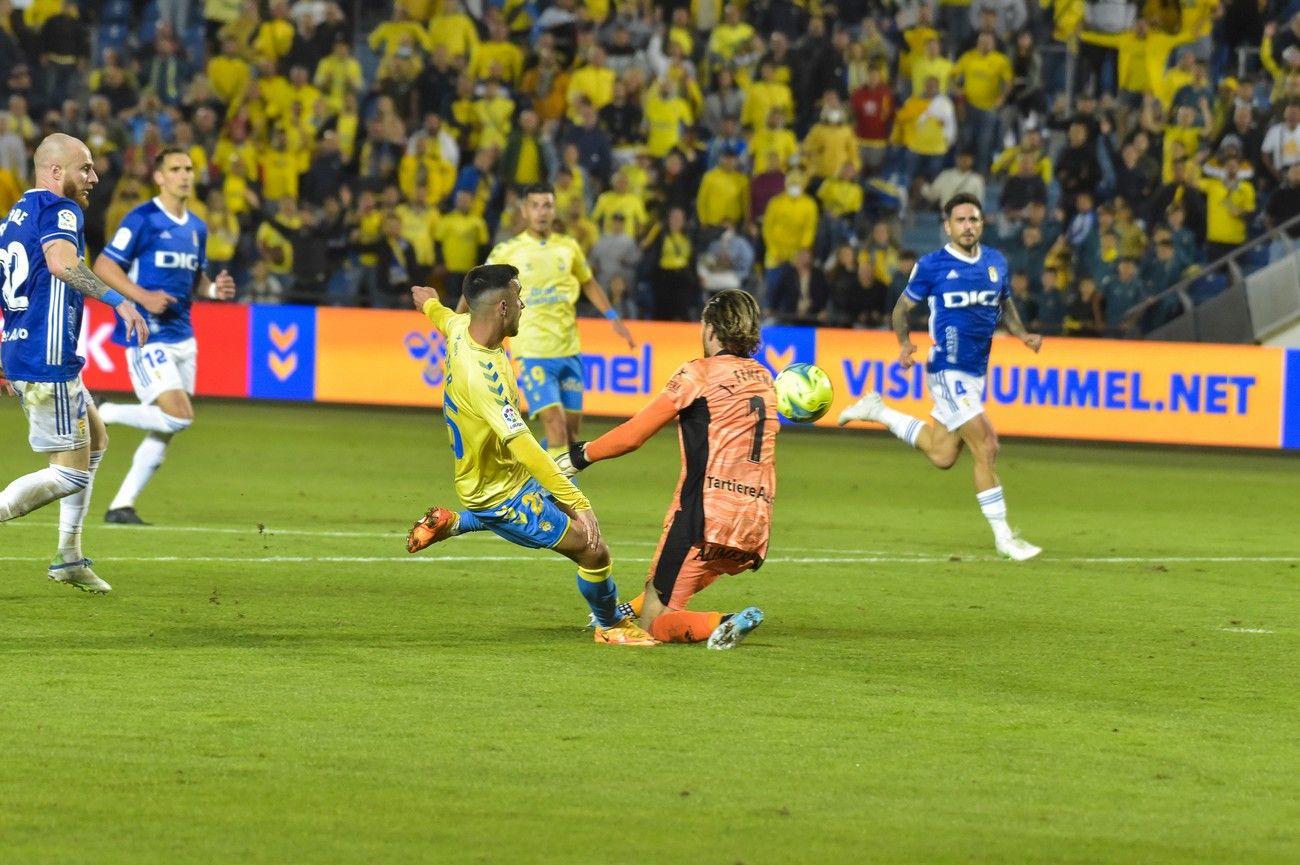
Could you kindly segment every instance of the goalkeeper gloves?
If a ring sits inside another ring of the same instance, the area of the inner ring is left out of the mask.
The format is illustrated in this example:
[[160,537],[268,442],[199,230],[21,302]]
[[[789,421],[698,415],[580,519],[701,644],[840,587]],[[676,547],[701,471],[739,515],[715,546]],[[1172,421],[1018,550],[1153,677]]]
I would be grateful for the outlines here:
[[586,468],[591,464],[585,455],[586,441],[579,441],[571,444],[567,453],[559,455],[555,460],[557,465],[566,478],[573,478],[579,472]]

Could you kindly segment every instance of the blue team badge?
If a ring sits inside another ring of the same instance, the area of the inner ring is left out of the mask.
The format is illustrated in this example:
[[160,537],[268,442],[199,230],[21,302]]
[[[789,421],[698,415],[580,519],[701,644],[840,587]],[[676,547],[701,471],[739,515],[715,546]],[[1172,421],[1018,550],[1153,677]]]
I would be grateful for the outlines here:
[[422,377],[428,387],[439,387],[443,382],[443,363],[447,354],[445,338],[436,331],[425,333],[416,331],[408,334],[404,339],[404,345],[411,358],[425,364]]
[[998,274],[996,269],[993,265],[988,267],[988,272],[990,280],[994,283],[998,283]]
[[199,238],[197,230],[192,230],[192,242],[196,249],[199,245]]

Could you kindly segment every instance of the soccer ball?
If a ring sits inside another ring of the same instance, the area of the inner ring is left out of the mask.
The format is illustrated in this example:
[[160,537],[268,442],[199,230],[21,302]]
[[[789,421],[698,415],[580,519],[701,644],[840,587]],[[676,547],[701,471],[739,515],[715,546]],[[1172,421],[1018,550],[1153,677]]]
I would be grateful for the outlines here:
[[834,395],[831,382],[825,371],[815,365],[806,363],[796,363],[783,370],[775,379],[778,412],[791,421],[801,423],[811,423],[821,418],[830,408]]

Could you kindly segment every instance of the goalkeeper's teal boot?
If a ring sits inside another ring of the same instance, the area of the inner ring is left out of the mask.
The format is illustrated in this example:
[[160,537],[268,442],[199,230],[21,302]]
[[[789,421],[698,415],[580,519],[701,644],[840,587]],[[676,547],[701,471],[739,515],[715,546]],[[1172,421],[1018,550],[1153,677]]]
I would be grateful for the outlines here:
[[707,649],[725,650],[734,648],[764,621],[764,615],[760,608],[750,606],[723,621],[712,633],[707,642]]

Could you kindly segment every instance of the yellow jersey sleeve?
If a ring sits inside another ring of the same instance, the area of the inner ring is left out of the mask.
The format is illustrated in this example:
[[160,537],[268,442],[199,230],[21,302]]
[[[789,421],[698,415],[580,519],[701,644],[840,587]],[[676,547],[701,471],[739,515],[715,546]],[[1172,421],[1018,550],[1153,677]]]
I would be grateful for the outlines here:
[[[451,309],[443,305],[436,296],[426,301],[422,308],[423,313],[444,336],[448,335],[450,321],[458,315]],[[463,318],[468,319],[468,314],[460,314]]]

